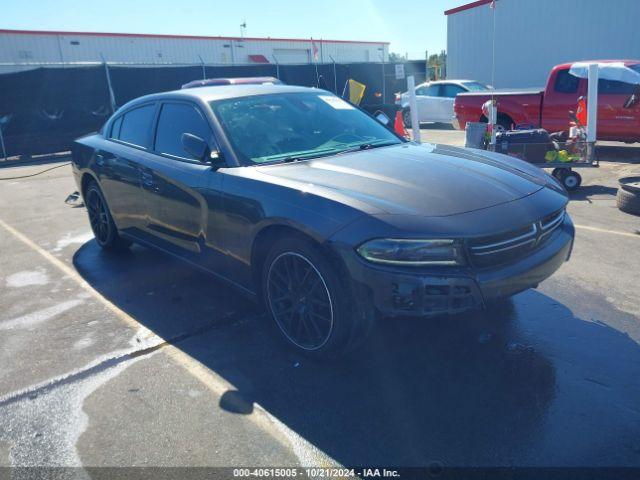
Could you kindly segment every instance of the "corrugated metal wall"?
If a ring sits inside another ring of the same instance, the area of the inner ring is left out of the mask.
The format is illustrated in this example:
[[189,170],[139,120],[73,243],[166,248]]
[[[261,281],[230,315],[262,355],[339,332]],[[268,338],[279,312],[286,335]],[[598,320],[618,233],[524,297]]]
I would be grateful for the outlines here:
[[[312,47],[311,40],[301,40],[213,39],[151,37],[69,34],[44,34],[4,33],[0,32],[0,62],[100,62],[103,58],[110,62],[157,63],[199,63],[201,58],[207,64],[241,64],[252,63],[249,55],[262,55],[274,64],[274,50],[280,53],[278,63],[309,63],[312,58]],[[337,62],[347,63],[352,62],[388,60],[388,45],[383,43],[355,43],[322,41],[316,40],[315,44],[318,49],[318,61],[329,63],[332,57]]]
[[[495,12],[496,18],[495,55],[496,61],[494,86],[498,88],[519,87],[544,87],[550,69],[555,65],[571,61],[601,59],[640,59],[640,36],[638,25],[640,18],[640,0],[497,0]],[[447,69],[449,78],[469,78],[492,84],[492,43],[493,11],[487,4],[452,14],[447,16]]]

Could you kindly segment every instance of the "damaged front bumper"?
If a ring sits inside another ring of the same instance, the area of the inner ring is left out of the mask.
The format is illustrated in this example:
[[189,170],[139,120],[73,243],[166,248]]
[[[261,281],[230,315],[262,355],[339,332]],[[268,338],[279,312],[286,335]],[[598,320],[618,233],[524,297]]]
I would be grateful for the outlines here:
[[568,215],[564,223],[543,246],[515,262],[497,267],[473,270],[472,266],[462,270],[448,272],[441,270],[429,272],[383,267],[366,262],[354,252],[347,254],[350,258],[344,259],[352,278],[354,292],[359,303],[372,304],[384,316],[424,316],[459,313],[466,310],[483,308],[491,300],[507,297],[536,286],[551,275],[569,258],[572,249],[575,229]]

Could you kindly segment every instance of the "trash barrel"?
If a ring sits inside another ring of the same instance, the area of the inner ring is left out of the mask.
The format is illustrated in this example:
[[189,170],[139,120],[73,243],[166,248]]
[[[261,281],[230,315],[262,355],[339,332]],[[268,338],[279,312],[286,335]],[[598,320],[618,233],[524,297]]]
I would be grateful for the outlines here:
[[487,130],[487,123],[479,122],[467,122],[465,129],[465,147],[482,149],[484,144],[484,137]]

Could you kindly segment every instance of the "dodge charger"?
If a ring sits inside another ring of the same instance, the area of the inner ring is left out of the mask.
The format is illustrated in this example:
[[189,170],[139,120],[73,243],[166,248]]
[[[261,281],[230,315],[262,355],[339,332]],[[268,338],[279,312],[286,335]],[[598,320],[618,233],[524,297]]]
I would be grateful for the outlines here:
[[434,316],[476,309],[538,285],[570,258],[575,228],[566,212],[567,194],[555,178],[522,161],[490,152],[430,144],[419,145],[400,138],[367,113],[327,91],[282,85],[230,85],[192,88],[140,97],[119,108],[99,132],[77,139],[73,147],[73,170],[99,247],[119,251],[134,242],[164,251],[216,276],[264,304],[274,327],[288,345],[314,356],[337,356],[361,344],[378,316]]

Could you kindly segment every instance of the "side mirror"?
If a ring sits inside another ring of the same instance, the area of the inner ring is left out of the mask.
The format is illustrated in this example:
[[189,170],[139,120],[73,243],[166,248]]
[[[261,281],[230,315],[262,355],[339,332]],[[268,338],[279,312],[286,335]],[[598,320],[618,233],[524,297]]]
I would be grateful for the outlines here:
[[185,151],[194,157],[203,162],[209,161],[209,147],[204,139],[192,134],[187,133],[183,133],[181,139],[182,145]]
[[384,113],[380,111],[376,113],[375,117],[378,122],[385,126],[389,125],[390,121],[390,118]]

